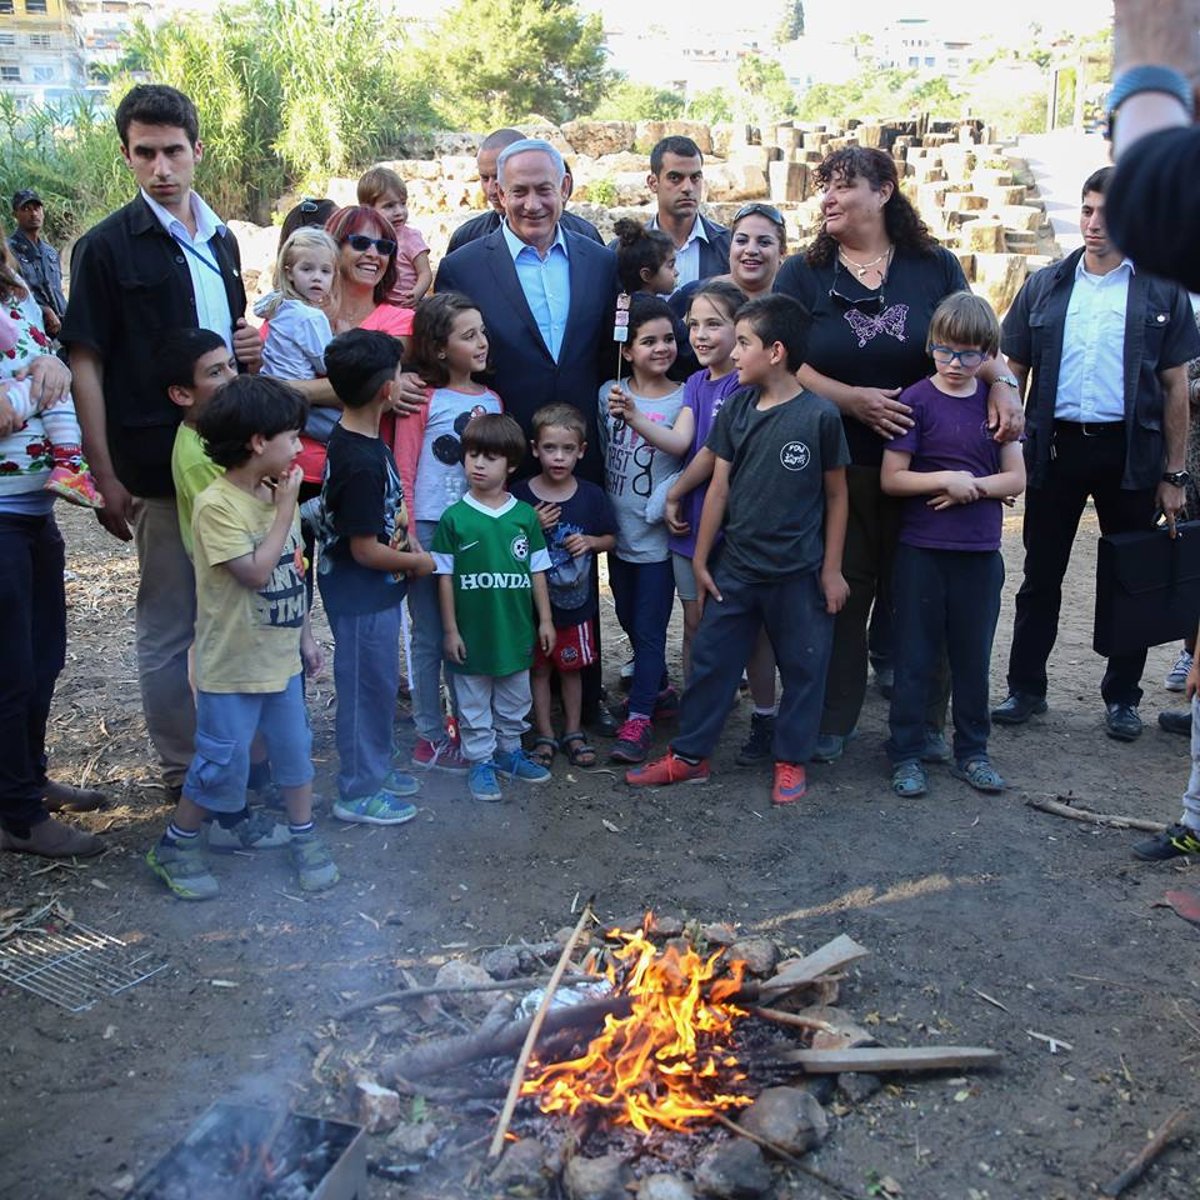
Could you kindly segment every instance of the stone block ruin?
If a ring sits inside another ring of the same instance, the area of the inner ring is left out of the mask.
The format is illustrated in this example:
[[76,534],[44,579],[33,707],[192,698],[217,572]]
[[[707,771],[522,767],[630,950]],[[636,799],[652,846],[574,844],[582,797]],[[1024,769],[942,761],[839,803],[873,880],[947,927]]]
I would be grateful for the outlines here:
[[[784,213],[792,252],[808,243],[821,223],[815,169],[830,152],[854,144],[879,148],[894,155],[902,188],[937,238],[958,256],[969,283],[1003,316],[1029,273],[1059,256],[1041,202],[1034,196],[1029,171],[1014,149],[978,120],[847,120],[844,124],[785,121],[760,127],[683,121],[534,123],[518,127],[555,145],[570,162],[576,185],[570,208],[593,222],[607,241],[616,220],[626,215],[648,218],[654,209],[647,181],[649,149],[665,135],[692,137],[705,156],[705,212],[727,225],[740,205],[751,200],[768,200]],[[406,156],[388,162],[408,183],[410,219],[429,243],[435,272],[453,230],[482,206],[475,156],[482,133],[432,133],[414,135],[402,149]],[[233,222],[242,249],[249,290],[256,296],[268,291],[278,232]],[[339,204],[355,203],[355,179],[332,178],[326,193]],[[280,205],[283,211],[296,199],[288,197]]]

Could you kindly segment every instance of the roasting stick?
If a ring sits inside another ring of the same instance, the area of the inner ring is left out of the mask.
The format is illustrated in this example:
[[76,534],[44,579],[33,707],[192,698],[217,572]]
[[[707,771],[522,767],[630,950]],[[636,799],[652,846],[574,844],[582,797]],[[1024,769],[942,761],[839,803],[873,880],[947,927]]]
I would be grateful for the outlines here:
[[1117,1197],[1142,1176],[1148,1167],[1161,1153],[1177,1133],[1178,1128],[1186,1119],[1188,1115],[1186,1108],[1180,1107],[1173,1112],[1129,1163],[1125,1169],[1101,1188],[1101,1195],[1107,1197]]
[[[617,346],[617,355],[616,386],[620,387],[623,362],[623,346],[628,342],[631,298],[629,294],[622,292],[617,296],[614,320],[613,339]],[[625,423],[623,417],[615,417],[614,424],[617,429],[621,429]]]
[[575,927],[571,934],[553,971],[519,1054],[496,1130],[488,1150],[488,1158],[496,1158],[504,1147],[505,1137],[516,1106],[528,1061],[541,1029],[545,1016],[579,939],[585,927],[593,918],[592,912],[593,896],[586,903]]

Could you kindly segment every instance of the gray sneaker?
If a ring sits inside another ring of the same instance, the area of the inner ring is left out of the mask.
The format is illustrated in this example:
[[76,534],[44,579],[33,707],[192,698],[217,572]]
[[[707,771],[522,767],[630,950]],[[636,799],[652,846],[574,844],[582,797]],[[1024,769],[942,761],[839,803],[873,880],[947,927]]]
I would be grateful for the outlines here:
[[287,825],[277,821],[264,810],[254,810],[228,829],[215,820],[209,825],[208,836],[209,847],[214,850],[225,851],[277,849],[289,844],[291,835]]
[[199,845],[197,837],[188,844],[160,842],[149,850],[145,860],[154,873],[159,876],[177,897],[187,900],[205,900],[218,895],[219,887],[216,878],[210,873]]
[[323,891],[337,884],[339,873],[328,848],[315,832],[292,836],[289,850],[301,890],[311,892]]

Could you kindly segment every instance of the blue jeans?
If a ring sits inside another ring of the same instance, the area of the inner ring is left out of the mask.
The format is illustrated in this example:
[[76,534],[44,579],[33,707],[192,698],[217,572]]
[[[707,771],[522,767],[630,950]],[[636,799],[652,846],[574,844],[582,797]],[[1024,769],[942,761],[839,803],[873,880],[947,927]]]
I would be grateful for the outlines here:
[[961,551],[924,549],[901,544],[898,548],[892,582],[894,687],[889,720],[891,736],[885,748],[893,765],[919,760],[927,739],[927,707],[936,686],[939,656],[944,644],[950,664],[955,759],[960,765],[986,755],[990,730],[989,681],[991,654],[1004,580],[1004,565],[999,551]]
[[[412,624],[412,674],[411,687],[413,719],[418,736],[435,744],[445,736],[442,711],[441,684],[443,661],[443,629],[440,609],[437,575],[409,579],[407,586],[407,601]],[[428,550],[437,527],[437,523],[421,521],[416,526],[421,546]]]
[[818,732],[834,633],[834,617],[826,611],[816,572],[804,572],[767,583],[753,583],[737,578],[718,564],[713,578],[724,600],[707,599],[692,650],[692,677],[683,697],[679,735],[671,742],[674,751],[692,757],[708,758],[714,751],[737,692],[740,677],[753,651],[760,629],[765,627],[776,657],[782,683],[782,694],[774,731],[773,754],[776,761],[804,764],[811,758]]
[[305,707],[302,672],[297,672],[282,691],[267,693],[198,693],[196,706],[197,722],[194,754],[183,784],[184,795],[201,807],[216,813],[240,813],[246,806],[246,784],[250,762],[250,746],[256,731],[262,733],[270,759],[272,780],[281,788],[298,788],[311,781],[314,775],[311,757],[312,738]]
[[28,837],[29,827],[48,817],[41,803],[46,781],[45,731],[56,681],[65,661],[66,621],[63,578],[65,546],[52,515],[28,516],[0,513],[0,627],[3,631],[4,665],[0,672],[0,825],[17,836]]
[[335,731],[339,757],[338,788],[342,797],[351,799],[376,793],[390,771],[395,707],[400,675],[399,646],[402,627],[401,606],[396,604],[386,609],[363,615],[328,615],[335,640],[334,677],[337,700]]
[[629,563],[610,553],[608,559],[609,581],[619,622],[631,641],[634,658],[634,673],[629,698],[629,713],[653,714],[658,691],[666,684],[666,635],[674,603],[674,574],[671,558],[653,563]]

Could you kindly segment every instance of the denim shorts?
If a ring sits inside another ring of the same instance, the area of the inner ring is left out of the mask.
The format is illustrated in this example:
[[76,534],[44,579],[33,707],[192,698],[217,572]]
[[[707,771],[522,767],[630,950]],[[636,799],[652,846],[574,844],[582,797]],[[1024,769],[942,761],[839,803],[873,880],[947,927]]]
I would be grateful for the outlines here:
[[680,600],[687,602],[696,601],[698,597],[698,590],[694,571],[692,558],[673,551],[671,555],[675,586]]
[[239,812],[245,807],[250,747],[255,731],[261,731],[266,743],[273,781],[281,788],[297,788],[309,783],[315,777],[311,757],[312,739],[303,695],[302,674],[295,674],[281,693],[197,693],[195,751],[183,785],[183,794],[199,806],[214,812]]

